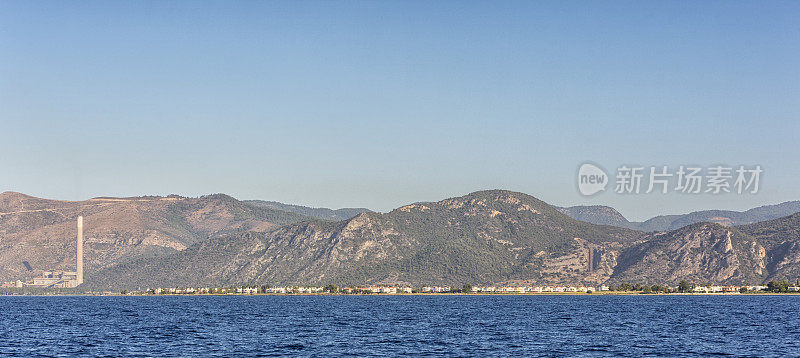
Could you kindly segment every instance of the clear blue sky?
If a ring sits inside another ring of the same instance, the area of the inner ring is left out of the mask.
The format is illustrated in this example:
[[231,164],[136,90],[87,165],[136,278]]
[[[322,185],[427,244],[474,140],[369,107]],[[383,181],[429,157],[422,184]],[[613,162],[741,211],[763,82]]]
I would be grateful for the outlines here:
[[[710,208],[741,209],[800,198],[800,21],[800,2],[711,1],[707,2],[409,2],[403,1],[245,2],[133,1],[63,2],[1,1],[0,6],[0,189],[74,201],[102,195],[178,194],[192,196],[222,191],[241,199],[264,199],[318,206],[364,206],[383,211],[414,201],[437,200],[482,189],[501,188],[525,192],[557,205],[610,204],[631,219]],[[661,165],[762,164],[762,192],[756,195],[621,195],[606,193],[590,198],[580,197],[574,184],[577,167],[587,159],[613,169],[622,164]]]

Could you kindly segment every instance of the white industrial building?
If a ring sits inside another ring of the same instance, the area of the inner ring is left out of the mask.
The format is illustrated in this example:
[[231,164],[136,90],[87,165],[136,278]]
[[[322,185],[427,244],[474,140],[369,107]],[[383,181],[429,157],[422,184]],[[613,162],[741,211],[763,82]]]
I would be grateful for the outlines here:
[[83,283],[83,217],[79,216],[77,220],[77,244],[76,271],[44,271],[41,276],[34,278],[32,282],[25,282],[17,281],[17,287],[29,287],[52,288],[73,288]]

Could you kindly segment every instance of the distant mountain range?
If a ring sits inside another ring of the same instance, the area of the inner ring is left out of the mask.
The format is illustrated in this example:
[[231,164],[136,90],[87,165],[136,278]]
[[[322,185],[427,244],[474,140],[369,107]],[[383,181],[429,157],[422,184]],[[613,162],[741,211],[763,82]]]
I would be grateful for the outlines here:
[[[556,208],[529,195],[501,190],[488,190],[436,202],[408,204],[385,214],[356,209],[341,211],[290,206],[291,211],[281,210],[276,203],[242,201],[220,194],[194,198],[176,197],[99,198],[78,202],[46,200],[9,192],[0,194],[0,281],[30,278],[46,269],[74,270],[75,217],[84,215],[86,231],[86,289],[112,289],[168,286],[329,284],[350,285],[374,283],[410,284],[560,284],[645,283],[674,284],[683,279],[698,283],[754,284],[773,279],[796,280],[800,272],[800,213],[751,224],[741,225],[790,211],[797,201],[742,212],[712,211],[650,219],[669,229],[649,233],[624,227],[627,220],[609,207]],[[705,222],[690,223],[705,218],[734,227]],[[362,211],[342,221],[332,220]]]
[[229,235],[206,241],[172,257],[140,260],[104,270],[91,277],[97,288],[121,286],[133,288],[151,285],[230,285],[260,282],[275,284],[326,284],[353,285],[367,283],[442,284],[538,281],[551,283],[572,282],[602,283],[614,272],[616,252],[644,236],[640,232],[609,226],[599,226],[572,219],[546,203],[524,194],[498,190],[478,192],[437,202],[409,204],[385,214],[364,213],[343,222],[311,221],[288,225],[270,232]]
[[288,204],[273,201],[255,200],[245,200],[244,203],[254,206],[259,207],[296,213],[306,216],[326,220],[339,221],[349,219],[364,212],[370,212],[371,210],[364,208],[343,208],[339,209],[317,208]]
[[564,213],[578,220],[603,225],[610,225],[648,232],[673,230],[699,222],[714,222],[726,226],[733,226],[749,224],[779,218],[800,212],[800,201],[790,201],[775,205],[768,205],[755,208],[743,212],[724,210],[712,210],[698,211],[682,215],[664,215],[655,217],[643,222],[630,222],[614,208],[606,206],[578,206],[558,208]]

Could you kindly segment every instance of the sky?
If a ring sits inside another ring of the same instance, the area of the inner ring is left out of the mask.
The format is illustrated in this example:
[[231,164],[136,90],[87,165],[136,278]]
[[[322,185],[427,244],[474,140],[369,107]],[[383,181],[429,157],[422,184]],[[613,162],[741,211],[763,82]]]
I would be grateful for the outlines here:
[[[4,0],[0,2],[0,189],[55,199],[78,200],[101,196],[228,194],[240,199],[264,199],[320,207],[366,207],[383,212],[411,202],[439,200],[485,189],[507,189],[526,193],[555,205],[611,205],[631,220],[711,208],[736,210],[800,199],[800,143],[800,3],[736,1],[607,2],[319,1],[130,1],[41,2]],[[584,162],[596,163],[610,172],[623,165],[658,166],[761,165],[760,191],[755,194],[617,194],[612,188],[588,198],[577,191],[577,169]]]

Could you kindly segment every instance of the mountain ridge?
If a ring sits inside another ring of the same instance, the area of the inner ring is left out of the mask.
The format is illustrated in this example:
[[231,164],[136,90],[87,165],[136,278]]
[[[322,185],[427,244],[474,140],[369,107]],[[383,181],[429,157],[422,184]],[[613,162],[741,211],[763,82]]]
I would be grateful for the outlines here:
[[302,215],[319,219],[338,221],[349,219],[363,212],[370,212],[373,211],[365,208],[342,208],[336,209],[301,206],[301,205],[288,204],[275,201],[255,200],[244,200],[243,202],[250,205],[297,213]]
[[[574,219],[565,214],[565,208],[556,207],[527,194],[504,190],[485,190],[437,201],[408,204],[385,213],[364,211],[341,221],[324,220],[247,203],[224,194],[213,194],[196,198],[149,196],[122,198],[101,197],[77,202],[42,199],[8,191],[0,196],[0,280],[25,278],[47,269],[73,270],[75,217],[86,216],[86,289],[142,288],[160,286],[267,284],[293,285],[312,284],[428,284],[591,285],[624,283],[676,284],[680,280],[722,284],[757,284],[773,279],[796,279],[800,272],[800,214],[734,227],[705,222],[694,223],[672,230],[647,233],[611,225],[600,225]],[[573,207],[571,214],[590,218],[600,209],[619,223],[623,215],[599,206]],[[752,212],[767,218],[788,205],[777,205]],[[21,261],[32,263],[33,271],[27,270]]]
[[760,206],[743,211],[723,210],[704,210],[691,212],[686,214],[664,215],[659,215],[642,222],[633,222],[629,221],[613,207],[601,205],[561,207],[561,211],[574,218],[579,220],[597,224],[612,225],[646,232],[674,230],[692,224],[702,222],[714,222],[729,226],[744,225],[783,217],[800,212],[800,201],[788,201],[780,203]]
[[[459,282],[487,283],[499,281],[523,281],[562,282],[566,280],[601,282],[614,264],[615,255],[612,249],[636,240],[642,234],[627,229],[589,224],[572,219],[548,204],[526,194],[499,190],[476,192],[435,202],[409,204],[385,213],[365,212],[342,222],[309,221],[288,225],[266,233],[250,233],[202,243],[181,254],[181,259],[189,262],[184,267],[196,267],[213,253],[218,254],[220,245],[235,245],[237,249],[228,255],[233,258],[248,257],[240,268],[235,259],[227,260],[219,267],[210,270],[222,274],[213,281],[222,284],[241,284],[249,282],[268,282],[272,284],[351,284],[393,282],[417,284],[422,282],[448,284]],[[152,277],[159,272],[168,272],[153,280],[151,284],[202,283],[205,278],[195,274],[194,269],[180,269],[177,273],[162,269],[170,264],[166,260],[159,262],[137,262],[120,270],[102,272],[97,287],[107,287],[115,282],[123,282],[132,287],[145,284],[134,277]],[[596,256],[592,269],[587,269],[586,257]]]

